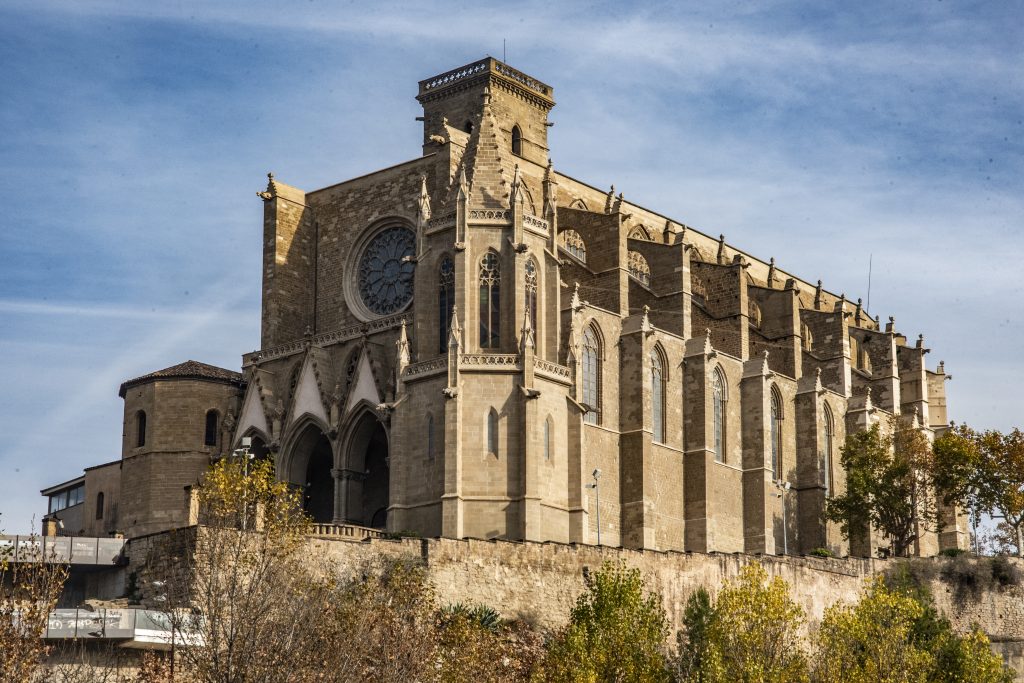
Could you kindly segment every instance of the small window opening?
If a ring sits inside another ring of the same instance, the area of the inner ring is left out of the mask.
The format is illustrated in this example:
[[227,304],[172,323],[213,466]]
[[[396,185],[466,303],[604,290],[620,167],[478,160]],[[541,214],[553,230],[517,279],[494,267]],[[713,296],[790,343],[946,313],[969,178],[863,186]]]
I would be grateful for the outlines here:
[[98,492],[96,499],[96,506],[95,519],[99,520],[103,519],[104,511],[104,492]]
[[511,142],[512,150],[513,154],[521,156],[522,154],[522,137],[520,128],[517,126],[512,127]]
[[136,425],[137,447],[145,447],[146,439],[147,417],[145,412],[140,410],[136,415]]
[[209,410],[206,414],[205,426],[204,443],[205,446],[216,446],[218,441],[217,437],[218,427],[218,414],[216,410]]
[[474,129],[472,121],[468,120],[467,120],[464,125],[464,132],[471,135]]

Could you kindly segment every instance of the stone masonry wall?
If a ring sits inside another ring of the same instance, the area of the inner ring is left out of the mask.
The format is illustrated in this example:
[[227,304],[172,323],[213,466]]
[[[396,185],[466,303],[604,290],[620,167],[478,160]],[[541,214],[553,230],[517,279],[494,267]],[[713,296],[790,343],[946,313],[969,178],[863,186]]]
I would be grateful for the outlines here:
[[[893,560],[846,558],[781,557],[742,554],[634,551],[614,548],[543,543],[439,539],[373,540],[361,543],[319,540],[311,541],[324,554],[336,561],[342,575],[355,575],[372,559],[384,556],[423,560],[441,603],[483,603],[496,609],[506,618],[521,618],[544,630],[562,627],[578,595],[585,589],[584,573],[598,569],[605,561],[621,561],[641,571],[649,589],[660,592],[673,631],[679,628],[688,595],[702,585],[714,595],[749,562],[760,561],[770,575],[783,577],[808,618],[807,631],[816,628],[829,604],[857,601],[867,579],[893,565]],[[977,624],[992,638],[993,646],[1018,672],[1018,681],[1024,679],[1024,587],[1018,586],[999,592],[985,592],[964,602],[946,583],[936,578],[930,584],[938,608],[962,632]],[[1013,560],[1023,570],[1024,562]]]

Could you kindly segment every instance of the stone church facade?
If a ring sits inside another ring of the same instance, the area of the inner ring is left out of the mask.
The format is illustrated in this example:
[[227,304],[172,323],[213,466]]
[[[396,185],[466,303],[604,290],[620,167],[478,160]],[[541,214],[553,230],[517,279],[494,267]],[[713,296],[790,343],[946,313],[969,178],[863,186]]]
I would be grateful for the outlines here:
[[[944,365],[929,369],[923,337],[911,343],[894,326],[869,317],[860,305],[715,238],[555,170],[547,149],[553,88],[490,57],[421,82],[423,153],[411,161],[318,190],[299,190],[270,175],[264,201],[262,348],[244,356],[240,374],[191,362],[124,383],[125,433],[118,488],[105,503],[120,506],[104,524],[137,535],[188,523],[188,492],[212,456],[239,448],[247,436],[255,456],[273,458],[278,476],[304,488],[307,511],[320,524],[352,524],[436,536],[567,542],[663,550],[793,553],[826,546],[839,554],[872,554],[872,539],[858,539],[851,548],[822,516],[825,499],[846,485],[838,454],[846,434],[897,415],[933,435],[947,427]],[[920,555],[965,543],[965,520],[947,510],[947,530],[919,542]],[[95,499],[86,478],[85,505]]]

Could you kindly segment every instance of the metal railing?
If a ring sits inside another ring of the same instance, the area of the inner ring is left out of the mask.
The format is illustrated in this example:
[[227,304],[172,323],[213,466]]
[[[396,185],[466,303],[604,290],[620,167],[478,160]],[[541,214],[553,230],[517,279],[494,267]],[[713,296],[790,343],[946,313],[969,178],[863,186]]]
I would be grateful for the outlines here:
[[0,535],[0,556],[14,562],[35,562],[42,561],[76,565],[115,565],[121,562],[125,539],[110,538],[67,536],[49,537],[16,535]]

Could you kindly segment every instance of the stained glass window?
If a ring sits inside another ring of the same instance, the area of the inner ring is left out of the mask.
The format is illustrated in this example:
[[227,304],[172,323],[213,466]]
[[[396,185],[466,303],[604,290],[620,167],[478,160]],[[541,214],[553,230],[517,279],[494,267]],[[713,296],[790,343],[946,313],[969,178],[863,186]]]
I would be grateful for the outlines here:
[[582,365],[582,401],[589,409],[584,418],[586,422],[599,425],[601,416],[601,384],[600,379],[601,369],[600,348],[598,338],[594,330],[588,327],[583,334]]
[[479,312],[480,348],[495,349],[499,347],[500,335],[500,270],[498,254],[492,251],[484,255],[480,263],[479,286]]
[[651,354],[651,384],[652,404],[653,440],[660,443],[665,443],[665,386],[663,361],[660,353],[656,348]]
[[405,259],[415,254],[415,235],[411,230],[397,225],[386,229],[375,235],[364,250],[358,265],[358,287],[360,296],[364,304],[371,312],[381,315],[387,315],[402,310],[413,297],[413,279],[415,262]]
[[537,327],[537,292],[538,288],[537,267],[536,263],[532,258],[526,262],[525,271],[525,304],[529,317],[531,326],[536,335]]
[[446,353],[453,309],[455,302],[454,292],[455,280],[455,274],[454,263],[448,255],[441,260],[438,277],[438,318],[439,322],[438,331],[438,347],[439,353]]

